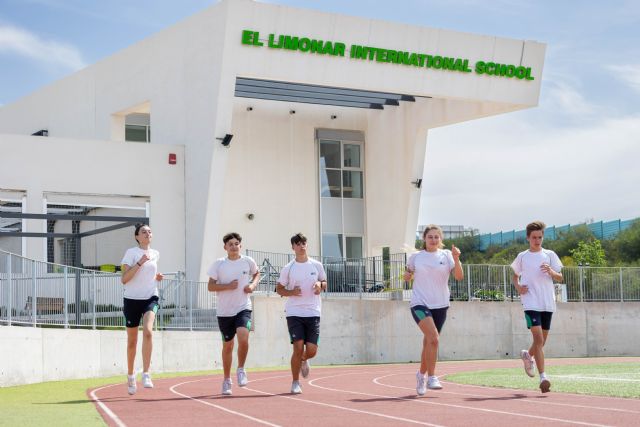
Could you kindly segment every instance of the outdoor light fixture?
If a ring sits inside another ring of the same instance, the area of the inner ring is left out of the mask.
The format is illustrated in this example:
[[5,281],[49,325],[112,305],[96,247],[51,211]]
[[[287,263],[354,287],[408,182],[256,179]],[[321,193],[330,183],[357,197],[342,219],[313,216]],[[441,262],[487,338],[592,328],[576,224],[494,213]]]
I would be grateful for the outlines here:
[[419,178],[414,181],[411,182],[415,187],[419,189],[421,188],[422,180],[423,179]]
[[332,115],[329,117],[333,120],[337,118],[337,115]]
[[227,134],[222,138],[217,138],[215,139],[220,140],[222,145],[226,147],[228,147],[230,144],[233,137],[233,135],[231,134]]
[[293,115],[294,113],[295,115],[296,111],[292,109],[292,110],[289,111],[289,114]]
[[245,216],[250,220],[253,220],[255,216],[253,213],[249,213]]
[[42,129],[32,134],[32,136],[42,136],[47,137],[48,135],[48,130],[46,129]]
[[249,106],[245,109],[250,112],[251,111],[253,110],[253,107],[251,106]]

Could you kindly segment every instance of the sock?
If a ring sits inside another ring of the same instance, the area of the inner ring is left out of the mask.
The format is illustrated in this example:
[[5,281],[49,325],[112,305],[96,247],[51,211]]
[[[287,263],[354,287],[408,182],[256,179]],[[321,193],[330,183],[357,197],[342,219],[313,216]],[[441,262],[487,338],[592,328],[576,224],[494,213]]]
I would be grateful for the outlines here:
[[547,378],[545,372],[541,372],[540,375],[540,379],[542,380]]

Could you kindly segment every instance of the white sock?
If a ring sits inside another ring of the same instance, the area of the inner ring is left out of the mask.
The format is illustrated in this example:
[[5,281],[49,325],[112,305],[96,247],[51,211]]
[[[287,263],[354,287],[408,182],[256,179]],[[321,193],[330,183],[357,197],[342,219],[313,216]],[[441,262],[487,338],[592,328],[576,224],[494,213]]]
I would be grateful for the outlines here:
[[547,378],[545,372],[541,372],[540,375],[540,379],[542,380]]
[[128,374],[128,376],[127,374],[128,378],[133,379],[135,379],[135,374],[131,375]]

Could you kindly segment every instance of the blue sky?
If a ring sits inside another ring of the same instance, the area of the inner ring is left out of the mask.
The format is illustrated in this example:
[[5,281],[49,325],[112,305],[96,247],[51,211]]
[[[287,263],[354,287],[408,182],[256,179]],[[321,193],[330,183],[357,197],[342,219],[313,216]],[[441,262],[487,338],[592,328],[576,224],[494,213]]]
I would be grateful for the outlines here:
[[[523,228],[526,223],[537,218],[556,225],[594,220],[628,219],[640,216],[640,169],[638,165],[640,157],[640,1],[615,1],[417,0],[376,1],[354,0],[280,0],[273,3],[417,25],[544,42],[548,44],[539,108],[432,130],[429,135],[420,223],[461,224],[485,232]],[[49,83],[130,45],[214,3],[209,0],[0,0],[0,105],[9,103]]]

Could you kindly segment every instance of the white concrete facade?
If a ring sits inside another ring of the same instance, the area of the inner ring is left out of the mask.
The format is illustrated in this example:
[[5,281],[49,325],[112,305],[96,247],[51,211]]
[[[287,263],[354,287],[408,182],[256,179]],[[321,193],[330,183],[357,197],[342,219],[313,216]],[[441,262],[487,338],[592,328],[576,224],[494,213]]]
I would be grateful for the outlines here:
[[[126,331],[50,329],[0,326],[0,342],[4,343],[0,356],[0,387],[46,381],[120,375],[126,373]],[[321,365],[364,363],[402,363],[419,361],[422,345],[422,335],[410,315],[407,303],[402,301],[340,300],[326,300],[323,305],[320,348],[314,364]],[[628,328],[640,317],[640,304],[631,302],[619,303],[589,303],[560,303],[545,350],[546,357],[639,356],[640,329]],[[506,359],[518,358],[520,350],[529,346],[532,337],[527,330],[521,304],[506,302],[453,302],[440,339],[439,360]],[[218,332],[163,331],[154,333],[153,372],[171,372],[220,369],[222,341]],[[254,299],[254,330],[251,334],[247,368],[288,366],[291,350],[284,312],[284,299],[277,297],[259,297]],[[137,362],[142,363],[139,348]]]
[[[364,132],[365,180],[365,255],[377,255],[385,245],[395,253],[414,240],[421,191],[409,183],[423,175],[428,129],[537,106],[545,51],[545,44],[399,24],[279,6],[246,0],[225,0],[200,13],[68,77],[0,109],[0,190],[25,190],[29,213],[41,213],[44,192],[102,195],[134,195],[148,198],[156,244],[162,253],[161,270],[186,270],[188,279],[204,279],[207,266],[222,253],[221,235],[232,230],[242,233],[247,248],[277,252],[289,252],[288,237],[299,230],[310,236],[310,252],[320,254],[320,244],[317,129],[338,129]],[[531,68],[532,80],[510,78],[349,58],[348,51],[344,57],[270,48],[265,41],[270,33],[344,42],[345,46],[360,45],[468,59],[471,69],[478,60]],[[239,98],[234,97],[235,78],[243,77],[412,95],[417,101],[375,110]],[[60,170],[65,146],[73,143],[81,158],[97,148],[118,151],[118,157],[93,158],[92,168],[117,171],[133,182],[137,171],[155,179],[127,188],[110,182],[111,174],[80,173],[74,168]],[[124,144],[124,115],[134,112],[150,112],[151,144]],[[19,157],[13,150],[18,147],[51,147],[50,160],[39,165],[37,176],[59,175],[60,181],[31,180],[21,171],[27,157]],[[178,153],[179,163],[161,183],[155,177],[165,174],[166,159],[132,168],[122,167],[119,159],[146,155],[146,150]],[[265,45],[261,47],[241,43],[244,29],[259,32]],[[40,243],[29,243],[26,256],[44,260]],[[233,133],[232,145],[225,149],[216,138]],[[52,137],[20,137],[45,128]],[[25,231],[40,231],[41,223],[34,222]],[[71,173],[82,182],[68,184]],[[254,221],[247,220],[247,213],[254,213]]]

